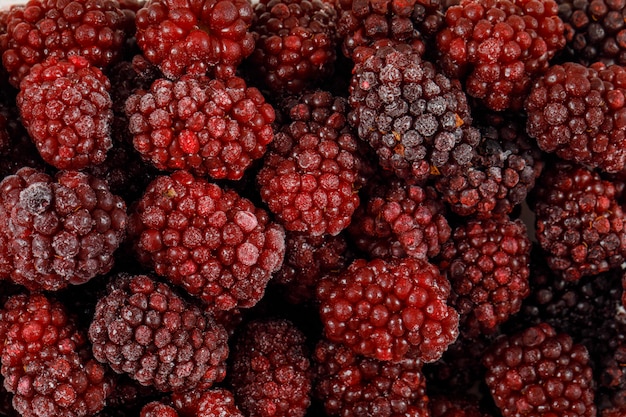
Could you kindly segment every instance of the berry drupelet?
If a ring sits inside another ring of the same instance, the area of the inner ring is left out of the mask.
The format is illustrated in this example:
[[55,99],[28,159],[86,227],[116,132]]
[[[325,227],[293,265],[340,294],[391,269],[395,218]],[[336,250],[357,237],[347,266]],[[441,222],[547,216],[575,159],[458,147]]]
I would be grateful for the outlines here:
[[528,91],[532,77],[538,75],[547,68],[549,60],[561,49],[565,46],[564,25],[558,15],[558,7],[556,1],[518,0],[462,0],[460,4],[449,7],[446,11],[444,29],[438,33],[437,38],[441,64],[448,75],[465,79],[466,93],[481,100],[491,110],[501,111],[509,108],[519,110]]
[[262,167],[257,176],[261,197],[286,230],[320,236],[325,234],[336,235],[349,225],[352,215],[359,204],[358,189],[361,179],[360,173],[361,165],[358,140],[346,121],[347,105],[346,100],[320,90],[303,95],[291,108],[289,115],[291,121],[278,131]]
[[211,386],[214,382],[224,380],[226,368],[225,361],[228,355],[227,334],[223,327],[198,307],[188,303],[164,283],[160,283],[145,275],[121,275],[109,285],[107,294],[99,300],[93,320],[89,328],[89,338],[93,345],[93,352],[96,359],[109,365],[116,373],[126,373],[142,385],[151,386],[162,392],[177,391]]
[[235,69],[244,58],[251,54],[254,48],[254,40],[249,28],[253,18],[253,7],[247,0],[204,0],[200,1],[150,0],[136,13],[137,43],[148,60],[159,67],[165,76],[170,79],[176,79],[185,74],[204,75],[210,70],[222,76],[233,76]]
[[512,220],[505,215],[484,219],[471,219],[455,228],[449,242],[444,245],[438,264],[445,276],[450,280],[452,287],[451,305],[455,307],[461,316],[461,328],[470,335],[479,332],[493,332],[499,324],[503,323],[520,310],[523,299],[529,295],[530,256],[531,244],[525,225],[521,220]]
[[480,136],[477,130],[468,126],[472,121],[467,100],[459,82],[448,78],[436,70],[435,66],[423,60],[413,48],[405,44],[393,44],[388,46],[383,46],[355,67],[350,86],[350,104],[353,110],[350,119],[361,138],[369,143],[376,152],[382,169],[394,171],[399,178],[413,182],[426,181],[432,172],[449,163],[466,164],[472,160],[474,148],[478,143]]
[[626,3],[622,0],[556,0],[559,4],[559,15],[565,23],[568,56],[571,60],[587,65],[600,61],[605,63],[622,65],[626,64]]
[[273,0],[262,0],[254,5],[255,18],[251,27],[256,40],[255,49],[247,62],[254,70],[253,76],[260,79],[270,91],[278,93],[285,91],[291,93],[299,93],[312,84],[325,80],[333,73],[335,63],[337,38],[335,33],[336,11],[331,3],[321,0],[289,0],[285,1]]
[[617,190],[613,183],[602,179],[599,174],[586,168],[565,162],[557,162],[544,171],[534,190],[534,208],[536,216],[536,237],[545,254],[549,267],[569,281],[575,281],[584,276],[594,275],[619,266],[625,260],[626,248],[626,230],[624,223],[624,214],[618,201]]
[[417,185],[407,185],[402,181],[392,177],[374,179],[368,184],[362,200],[368,202],[359,207],[348,230],[351,237],[358,248],[372,258],[404,257],[408,256],[424,260],[429,259],[439,254],[441,247],[450,237],[451,229],[445,216],[445,209],[433,187],[421,187]]
[[0,312],[3,336],[2,357],[2,374],[5,388],[13,394],[13,407],[24,417],[83,417],[92,416],[104,408],[108,397],[113,389],[113,378],[108,369],[93,358],[86,334],[78,328],[74,319],[68,313],[62,304],[41,294],[32,293],[15,295],[8,300]]
[[369,262],[359,258],[347,268],[336,275],[329,275],[320,282],[317,289],[317,297],[320,303],[319,309],[325,337],[330,341],[344,344],[358,354],[384,361],[399,361],[411,355],[426,362],[435,362],[458,336],[458,313],[446,304],[450,291],[450,284],[435,266],[424,260],[412,258],[387,260],[375,259]]
[[113,254],[125,237],[128,220],[124,201],[110,192],[106,182],[86,174],[74,171],[60,171],[54,178],[33,168],[22,168],[16,174],[4,178],[0,184],[3,196],[0,200],[2,216],[2,234],[9,242],[2,252],[7,254],[11,264],[10,279],[14,282],[25,286],[31,290],[58,290],[70,284],[82,284],[99,275],[109,272],[114,264]]
[[283,229],[270,221],[267,213],[233,191],[223,190],[219,186],[197,178],[184,171],[178,171],[170,175],[158,177],[148,187],[131,216],[131,230],[136,251],[141,262],[154,269],[157,274],[182,287],[191,294],[198,297],[214,310],[227,310],[237,307],[252,307],[262,297],[272,273],[278,270],[283,261],[285,246]]
[[561,65],[553,65],[545,73],[534,82],[525,104],[528,115],[527,124],[527,133],[536,140],[540,148],[547,152],[553,152],[562,159],[599,168],[606,172],[614,173],[624,170],[626,164],[626,69],[616,65],[606,66],[599,62],[588,68],[580,64],[568,62]]
[[235,402],[235,398],[231,392],[222,388],[216,388],[203,391],[194,390],[177,393],[172,393],[172,402],[174,407],[182,417],[244,417]]
[[0,50],[4,50],[2,57],[2,61],[10,76],[9,80],[14,87],[19,87],[21,81],[29,72],[33,66],[44,61],[47,57],[54,57],[59,60],[77,55],[84,57],[90,65],[103,69],[113,63],[119,55],[126,37],[124,27],[127,23],[126,17],[118,2],[114,0],[92,0],[88,1],[70,0],[30,0],[22,7],[13,7],[9,10],[6,33],[0,35]]
[[78,56],[71,56],[65,60],[60,60],[54,57],[49,58],[39,64],[35,64],[21,82],[17,102],[22,121],[43,159],[49,164],[58,169],[80,169],[101,163],[105,160],[107,152],[112,146],[111,131],[111,124],[113,120],[112,103],[109,92],[111,82],[100,70],[92,66],[86,58]]
[[213,79],[203,76],[186,75],[174,81],[161,78],[154,81],[148,90],[139,90],[127,99],[125,109],[134,146],[144,160],[148,161],[161,170],[188,170],[198,176],[209,176],[216,179],[240,180],[253,161],[262,157],[273,138],[272,124],[275,118],[274,110],[257,88],[247,86],[244,80],[238,77],[231,77],[226,80]]
[[529,138],[525,132],[525,124],[512,118],[512,120],[504,120],[499,116],[485,118],[478,127],[482,136],[471,163],[463,165],[453,163],[447,165],[440,170],[440,175],[435,175],[435,187],[452,212],[462,216],[490,217],[495,214],[509,214],[525,200],[530,190],[535,186],[535,182],[543,168],[543,159],[540,151],[534,141]]
[[172,407],[156,400],[145,405],[142,409],[140,413],[140,417],[179,417],[179,413]]
[[579,344],[574,344],[571,337],[564,333],[558,333],[546,323],[529,328],[512,336],[503,335],[484,356],[483,362],[487,370],[486,380],[496,404],[500,409],[503,417],[510,417],[526,415],[552,415],[578,417],[596,417],[596,407],[594,403],[593,377],[586,348]]
[[310,404],[312,372],[303,334],[291,321],[281,319],[254,320],[245,325],[233,348],[232,365],[229,369],[229,377],[237,403],[248,417],[300,417],[304,416]]
[[323,402],[326,413],[330,416],[352,417],[363,416],[395,417],[409,416],[416,417],[430,417],[426,392],[426,380],[421,372],[422,362],[412,356],[397,362],[383,362],[356,355],[350,348],[324,340],[318,343],[314,353],[316,376],[315,396]]

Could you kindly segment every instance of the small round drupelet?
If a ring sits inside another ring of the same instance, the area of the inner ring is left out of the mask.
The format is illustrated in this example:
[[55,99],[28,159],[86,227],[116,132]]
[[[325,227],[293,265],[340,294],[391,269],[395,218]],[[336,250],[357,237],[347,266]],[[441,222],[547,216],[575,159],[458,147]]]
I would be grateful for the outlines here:
[[173,393],[171,397],[174,408],[178,410],[179,414],[184,417],[244,417],[235,402],[235,398],[231,392],[222,388],[216,388],[205,391],[193,390],[178,393]]
[[94,415],[104,408],[108,396],[112,393],[114,381],[113,376],[108,369],[93,358],[86,334],[78,328],[75,319],[70,316],[62,304],[41,294],[32,293],[15,295],[8,300],[0,312],[2,338],[2,366],[1,371],[4,378],[4,387],[13,394],[13,407],[24,417],[86,417]]
[[245,415],[251,417],[300,417],[304,416],[310,404],[312,373],[304,335],[293,323],[284,319],[266,319],[252,321],[245,325],[233,347],[232,364],[228,371],[235,398]]
[[494,400],[504,417],[513,417],[537,415],[549,415],[575,417],[596,417],[594,397],[593,377],[586,348],[579,344],[574,344],[571,337],[564,333],[558,334],[550,325],[543,323],[511,336],[505,335],[498,339],[482,359],[487,370],[485,378]]
[[102,163],[112,145],[111,126],[113,120],[112,101],[109,93],[110,81],[98,68],[91,66],[88,60],[80,56],[71,56],[64,60],[52,57],[34,66],[20,84],[20,91],[17,96],[17,105],[20,110],[21,119],[44,161],[58,169],[81,169]]
[[179,413],[172,407],[156,400],[147,404],[142,408],[140,413],[140,417],[179,417]]
[[346,345],[357,354],[384,361],[399,361],[410,355],[426,362],[436,361],[457,337],[459,316],[455,310],[447,305],[451,285],[435,266],[424,260],[412,258],[386,260],[376,259],[369,261],[358,259],[338,274],[325,277],[318,286],[317,291],[321,320],[324,326],[324,334],[328,340]]
[[170,175],[158,177],[148,187],[131,216],[130,227],[134,245],[140,261],[154,269],[157,274],[180,286],[215,310],[228,310],[237,307],[250,307],[256,304],[263,295],[271,274],[279,269],[283,261],[285,251],[284,232],[280,226],[270,221],[267,213],[233,191],[225,190],[216,185],[194,177],[186,171],[178,171]]
[[164,283],[160,283],[145,275],[121,275],[109,285],[107,294],[98,301],[94,318],[89,328],[89,338],[93,345],[93,352],[96,359],[109,365],[116,373],[125,373],[143,385],[154,386],[157,390],[165,392],[209,387],[214,383],[224,379],[226,370],[225,362],[229,351],[227,343],[228,336],[224,328],[197,306],[188,303]]

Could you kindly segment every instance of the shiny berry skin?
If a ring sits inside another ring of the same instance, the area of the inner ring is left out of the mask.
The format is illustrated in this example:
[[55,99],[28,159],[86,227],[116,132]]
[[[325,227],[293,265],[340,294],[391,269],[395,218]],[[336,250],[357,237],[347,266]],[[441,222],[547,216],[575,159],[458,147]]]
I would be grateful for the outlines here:
[[104,69],[114,62],[118,57],[126,37],[125,29],[126,17],[118,2],[114,0],[29,0],[24,6],[11,8],[8,17],[6,34],[0,34],[0,44],[6,45],[2,57],[3,63],[10,75],[9,80],[13,86],[19,87],[21,81],[29,72],[33,66],[52,56],[59,60],[78,55],[83,57],[93,66]]
[[596,416],[596,407],[594,403],[593,377],[586,348],[579,344],[574,344],[571,337],[564,333],[557,333],[552,327],[544,323],[527,329],[520,333],[498,339],[483,359],[483,363],[487,369],[486,381],[495,402],[504,417],[540,415],[549,415],[591,417]]
[[105,160],[107,152],[112,146],[111,125],[113,119],[112,104],[109,92],[111,82],[100,70],[92,66],[84,57],[71,56],[65,60],[60,60],[54,57],[34,66],[21,83],[17,103],[24,124],[43,159],[57,169],[80,169],[101,163]]
[[254,320],[245,325],[234,346],[232,356],[232,365],[229,369],[229,377],[237,403],[246,415],[252,417],[266,417],[278,416],[303,417],[310,404],[312,374],[304,335],[291,321],[280,319]]
[[233,75],[238,64],[254,50],[254,39],[249,30],[253,17],[252,5],[247,0],[204,0],[200,1],[150,0],[136,13],[137,42],[147,59],[159,67],[165,76],[170,79],[176,79],[185,74],[204,75],[211,69],[222,75]]
[[435,266],[424,260],[407,258],[389,260],[375,259],[369,262],[359,258],[347,268],[336,275],[329,275],[320,282],[317,289],[320,315],[324,328],[324,335],[330,341],[345,344],[357,354],[383,361],[399,361],[410,355],[426,362],[435,362],[458,336],[458,313],[446,304],[450,291],[450,284]]
[[18,294],[9,299],[0,312],[0,318],[6,330],[2,350],[2,374],[5,388],[13,394],[13,407],[24,417],[54,417],[58,416],[79,417],[91,416],[104,408],[107,398],[112,393],[114,381],[111,372],[93,358],[86,333],[79,329],[74,318],[70,316],[62,304],[41,294]]
[[545,171],[539,179],[534,191],[536,195],[534,205],[536,229],[535,233],[538,241],[545,254],[549,267],[569,281],[575,281],[584,276],[596,275],[618,266],[626,259],[626,231],[623,211],[618,201],[617,189],[613,183],[602,179],[599,174],[581,166],[564,162],[558,162]]
[[9,242],[7,251],[13,267],[10,273],[11,280],[32,290],[56,291],[71,284],[75,285],[84,283],[99,275],[110,271],[114,263],[113,254],[125,238],[128,221],[124,200],[110,192],[105,182],[89,175],[75,171],[60,171],[54,178],[33,168],[22,168],[14,175],[6,177],[0,184],[3,194],[1,201],[2,210],[7,216],[2,232]]
[[330,416],[353,417],[362,416],[399,417],[407,416],[414,417],[430,417],[426,387],[426,380],[421,371],[423,364],[420,360],[413,357],[406,358],[397,363],[385,362],[357,355],[348,347],[322,339],[317,345],[313,356],[316,370],[316,380],[315,395],[323,403],[326,413]]
[[158,177],[148,187],[131,216],[131,231],[135,249],[140,261],[174,284],[180,286],[215,310],[228,310],[237,307],[252,307],[262,297],[272,273],[278,270],[283,260],[285,249],[283,228],[270,221],[267,213],[233,191],[227,191],[202,179],[196,178],[186,171],[177,171],[170,175]]
[[209,176],[215,179],[239,180],[250,165],[264,155],[267,146],[273,139],[272,124],[275,118],[274,109],[264,98],[258,89],[247,86],[244,80],[238,77],[232,77],[224,81],[201,76],[186,75],[174,81],[161,78],[156,80],[148,90],[139,90],[127,99],[125,110],[134,147],[144,159],[160,170],[186,169],[198,176]]
[[233,394],[228,390],[221,388],[215,388],[205,391],[193,390],[172,394],[172,402],[174,407],[182,417],[190,416],[197,417],[244,417],[236,404]]
[[223,327],[198,307],[188,303],[164,283],[160,283],[145,275],[121,275],[108,286],[107,294],[98,301],[94,317],[89,329],[89,338],[93,345],[93,352],[96,359],[109,365],[116,373],[126,373],[141,384],[147,386],[154,386],[157,390],[165,392],[192,389],[196,387],[210,387],[214,382],[223,380],[225,373],[225,361],[228,355],[227,334]]
[[599,63],[586,67],[580,64],[570,62],[552,66],[533,84],[525,104],[525,108],[528,114],[527,133],[536,140],[542,151],[554,153],[561,158],[566,160],[600,169],[606,172],[615,173],[623,170],[626,166],[626,69],[616,65],[609,66]]
[[142,409],[140,413],[140,417],[179,417],[178,412],[172,407],[158,401],[154,401],[145,405]]

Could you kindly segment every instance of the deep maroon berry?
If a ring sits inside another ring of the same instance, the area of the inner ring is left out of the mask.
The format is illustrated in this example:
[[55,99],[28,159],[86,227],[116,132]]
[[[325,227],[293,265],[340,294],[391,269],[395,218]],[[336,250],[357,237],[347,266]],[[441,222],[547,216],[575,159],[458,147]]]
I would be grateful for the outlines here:
[[458,313],[446,304],[450,291],[450,284],[434,265],[420,259],[408,258],[389,260],[375,259],[369,262],[360,258],[336,275],[328,275],[318,284],[317,295],[320,305],[320,314],[326,338],[331,341],[344,344],[358,354],[384,361],[399,361],[411,354],[427,363],[439,359],[450,343],[454,342],[458,334]]
[[596,407],[594,403],[593,377],[586,348],[578,344],[574,344],[570,336],[563,333],[558,334],[549,324],[541,324],[514,335],[500,337],[482,361],[487,369],[486,380],[496,404],[501,410],[503,417],[540,414],[553,415],[591,417],[596,416]]
[[140,413],[140,417],[179,417],[178,412],[172,407],[158,401],[154,401],[145,405],[142,409]]
[[133,145],[145,160],[151,162],[157,169],[168,170],[185,169],[199,176],[210,176],[216,179],[240,180],[250,165],[265,154],[266,147],[273,139],[272,124],[275,118],[274,109],[264,98],[258,89],[247,86],[244,80],[238,77],[232,77],[225,81],[203,77],[186,75],[175,81],[157,79],[148,90],[139,90],[127,99],[125,111],[129,119],[129,129],[133,137]]
[[254,50],[254,38],[248,30],[253,18],[252,4],[245,0],[209,0],[195,1],[151,0],[136,13],[137,42],[147,59],[158,66],[167,78],[176,79],[186,73],[196,75],[205,75],[210,68],[223,75],[233,75],[238,64]]
[[234,346],[232,357],[232,366],[229,370],[229,376],[237,403],[246,415],[252,417],[261,417],[284,416],[303,417],[310,404],[311,386],[312,377],[309,358],[305,346],[304,334],[290,321],[282,319],[267,319],[247,323]]
[[109,286],[107,295],[99,300],[94,317],[89,329],[89,338],[93,345],[93,352],[96,359],[107,364],[118,373],[126,373],[143,385],[151,385],[160,391],[178,391],[208,386],[217,381],[221,381],[225,375],[225,360],[228,355],[227,334],[223,327],[201,309],[186,302],[165,284],[157,282],[145,275],[132,276],[122,275]]
[[193,390],[180,393],[172,393],[172,399],[173,405],[182,417],[244,417],[236,404],[234,396],[230,391],[220,388],[216,388],[204,391]]
[[84,57],[71,56],[66,60],[59,60],[53,57],[35,65],[21,83],[17,101],[22,120],[42,157],[46,162],[59,169],[80,169],[101,163],[105,160],[107,151],[112,147],[111,124],[113,118],[112,103],[109,93],[110,83],[107,77],[98,69],[92,66]]
[[93,358],[86,334],[78,328],[74,319],[68,313],[62,304],[41,294],[22,294],[10,297],[0,314],[3,324],[6,328],[2,350],[2,374],[5,388],[13,394],[13,407],[24,417],[54,417],[58,416],[81,417],[93,415],[103,409],[113,388],[113,378],[108,369]]
[[226,310],[238,307],[251,307],[262,297],[272,273],[276,271],[282,263],[285,251],[284,232],[280,226],[271,222],[266,212],[254,206],[252,202],[240,196],[234,191],[228,191],[184,171],[178,171],[168,176],[157,177],[148,187],[131,217],[131,227],[136,252],[143,263],[153,268],[157,274],[182,287],[191,294],[198,297],[215,310]]
[[29,72],[33,66],[42,62],[50,56],[60,60],[77,55],[84,57],[91,65],[102,69],[108,66],[117,59],[126,37],[125,31],[126,17],[116,0],[30,0],[22,7],[12,7],[9,12],[6,34],[0,34],[0,49],[4,49],[2,61],[10,76],[9,80],[13,86],[19,87],[21,81]]

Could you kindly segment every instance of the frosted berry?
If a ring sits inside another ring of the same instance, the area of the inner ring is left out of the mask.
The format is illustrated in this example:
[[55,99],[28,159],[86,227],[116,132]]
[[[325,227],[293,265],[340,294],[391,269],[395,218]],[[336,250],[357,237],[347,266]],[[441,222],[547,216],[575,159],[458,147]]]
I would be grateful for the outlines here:
[[220,388],[216,388],[204,391],[193,390],[180,393],[172,393],[172,399],[173,405],[178,411],[181,416],[208,417],[244,417],[236,404],[234,396],[230,391]]
[[163,403],[158,401],[154,401],[145,405],[142,409],[140,413],[140,417],[179,417],[178,412],[172,407]]
[[346,345],[357,354],[385,361],[399,361],[411,354],[426,362],[435,362],[458,335],[458,313],[446,304],[450,291],[450,284],[434,265],[420,259],[408,258],[389,260],[375,259],[369,262],[359,258],[347,268],[336,275],[329,275],[320,282],[317,289],[317,297],[320,303],[319,309],[325,336],[328,340]]

